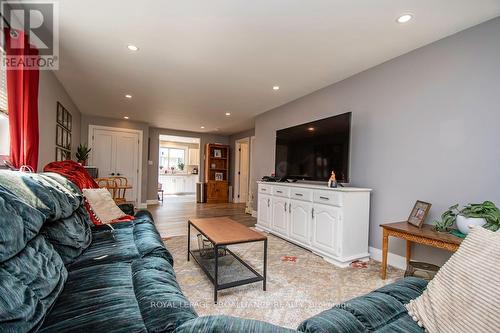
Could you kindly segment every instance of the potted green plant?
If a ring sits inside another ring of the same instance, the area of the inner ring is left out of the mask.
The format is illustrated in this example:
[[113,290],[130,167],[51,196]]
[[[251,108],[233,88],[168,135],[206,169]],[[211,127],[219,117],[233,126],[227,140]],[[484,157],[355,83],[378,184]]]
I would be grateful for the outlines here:
[[80,144],[77,149],[76,156],[78,163],[79,163],[84,166],[86,165],[90,151],[92,150],[86,146],[88,145],[82,144]]
[[438,231],[450,231],[454,222],[461,233],[466,234],[469,232],[469,227],[475,225],[480,225],[489,230],[496,231],[500,229],[500,210],[492,201],[484,201],[483,203],[469,204],[460,209],[458,204],[452,206],[442,214],[441,219],[434,221],[435,223],[434,229]]
[[178,165],[179,170],[183,171],[184,169],[185,164],[181,162],[179,162]]

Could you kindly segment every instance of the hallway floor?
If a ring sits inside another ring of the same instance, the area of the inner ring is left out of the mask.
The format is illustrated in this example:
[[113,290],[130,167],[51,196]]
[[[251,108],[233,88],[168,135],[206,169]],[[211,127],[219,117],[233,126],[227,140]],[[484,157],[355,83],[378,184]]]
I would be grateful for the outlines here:
[[148,210],[152,213],[156,226],[162,238],[166,238],[183,235],[187,235],[187,221],[191,218],[213,217],[226,216],[247,226],[254,226],[256,223],[256,219],[250,215],[245,213],[245,203],[228,203],[216,204],[196,203],[193,197],[188,195],[186,196],[165,196],[164,202],[157,205],[148,206]]

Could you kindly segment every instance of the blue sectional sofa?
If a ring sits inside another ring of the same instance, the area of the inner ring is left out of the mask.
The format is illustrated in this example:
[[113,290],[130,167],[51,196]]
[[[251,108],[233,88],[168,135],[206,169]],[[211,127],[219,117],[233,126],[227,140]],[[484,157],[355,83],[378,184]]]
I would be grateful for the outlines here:
[[306,320],[295,331],[263,322],[227,316],[198,316],[178,285],[173,268],[173,258],[163,244],[148,211],[137,211],[135,221],[116,224],[113,232],[106,226],[93,227],[84,206],[81,192],[74,184],[56,174],[27,174],[9,171],[0,171],[0,332],[176,332],[362,332],[424,332],[408,315],[403,304],[420,295],[426,287],[426,282],[420,279],[408,278],[379,289],[369,294],[346,302]]

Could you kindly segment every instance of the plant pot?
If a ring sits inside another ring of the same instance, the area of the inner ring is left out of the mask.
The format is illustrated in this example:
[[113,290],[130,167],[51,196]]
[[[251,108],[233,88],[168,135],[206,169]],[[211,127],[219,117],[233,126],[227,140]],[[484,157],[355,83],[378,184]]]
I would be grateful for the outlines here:
[[457,227],[461,233],[462,232],[464,234],[468,234],[469,231],[471,226],[481,226],[485,224],[486,224],[486,220],[483,218],[468,218],[462,215],[457,215],[456,222]]
[[82,166],[86,166],[87,161],[85,160],[78,160],[78,164],[79,162]]

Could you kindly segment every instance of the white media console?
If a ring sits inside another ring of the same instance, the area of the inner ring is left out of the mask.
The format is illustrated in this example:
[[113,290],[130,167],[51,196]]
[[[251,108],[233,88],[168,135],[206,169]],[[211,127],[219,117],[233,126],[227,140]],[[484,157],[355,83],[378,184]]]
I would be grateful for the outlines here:
[[329,188],[325,185],[315,185],[304,183],[284,183],[258,182],[258,215],[256,228],[276,235],[291,242],[295,243],[321,256],[326,260],[340,267],[345,267],[355,260],[365,260],[369,258],[368,245],[370,197],[371,189],[349,187],[339,188]]

